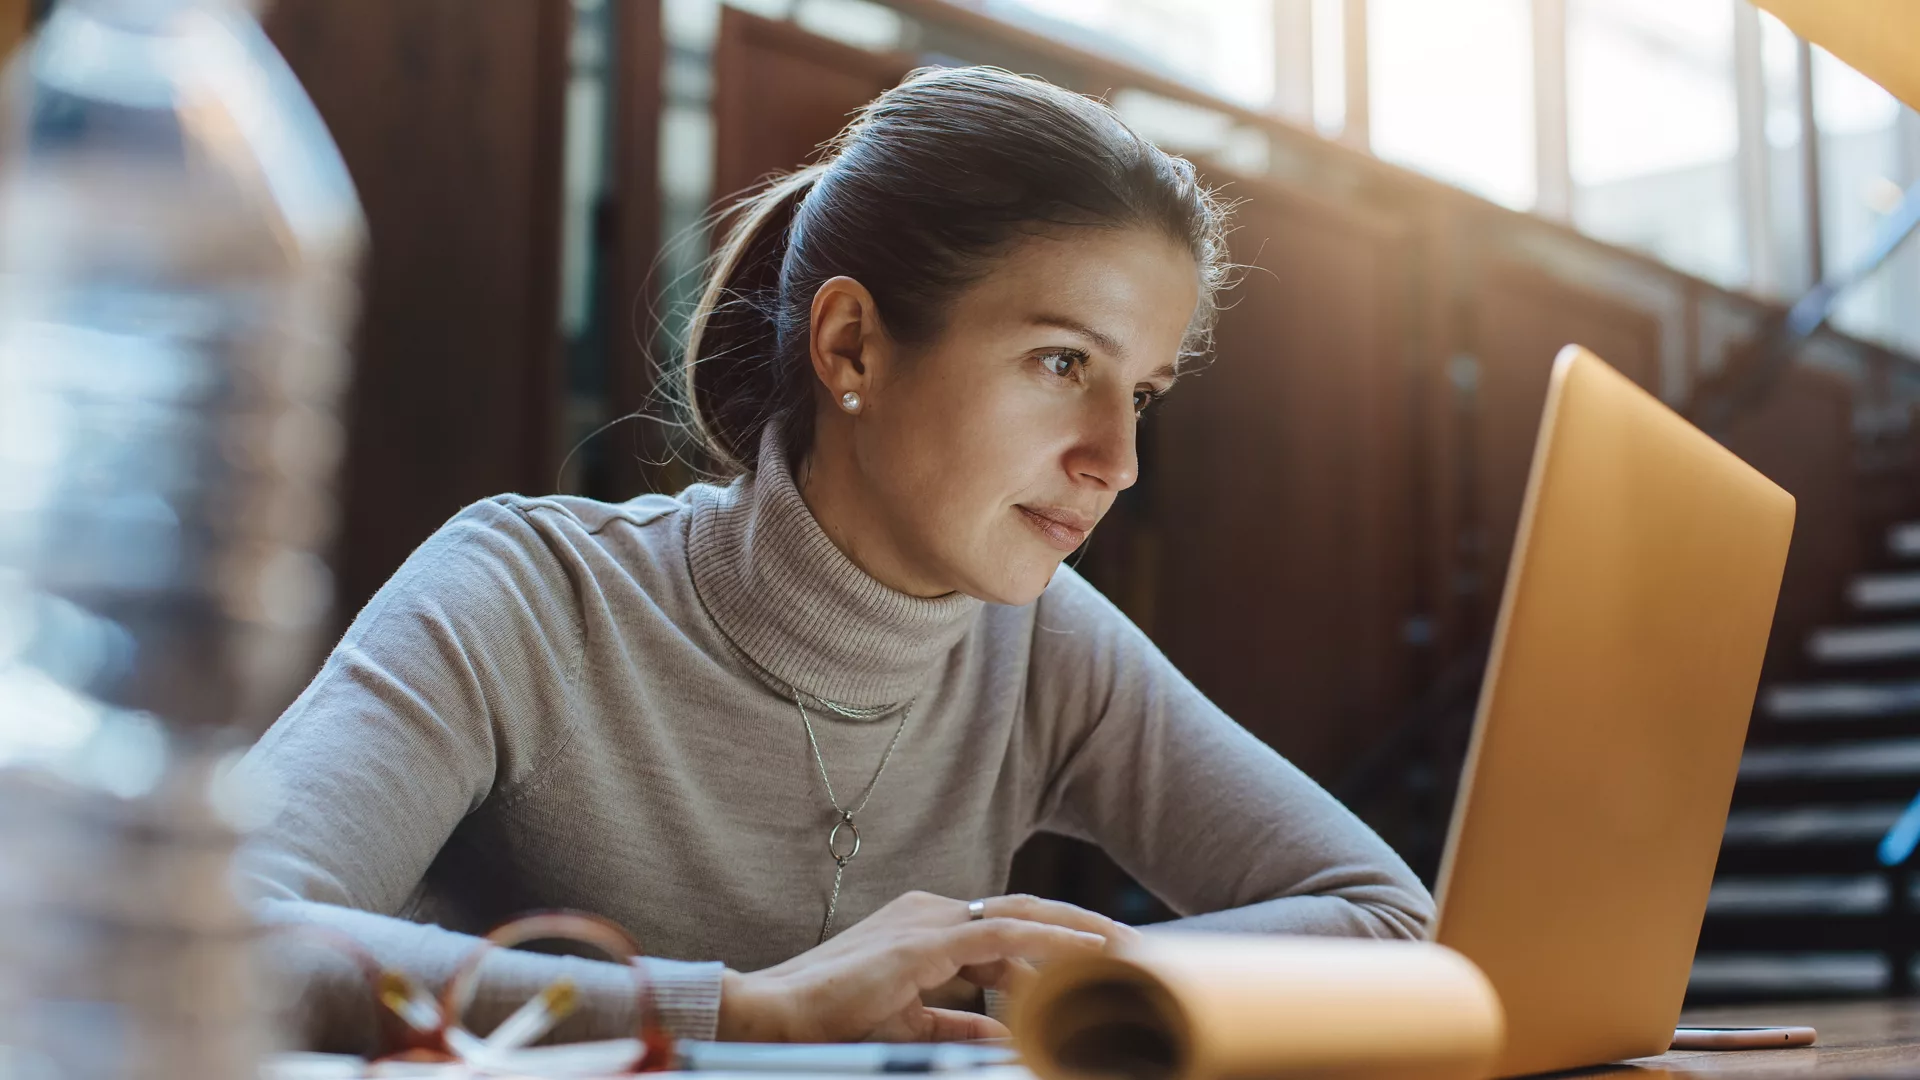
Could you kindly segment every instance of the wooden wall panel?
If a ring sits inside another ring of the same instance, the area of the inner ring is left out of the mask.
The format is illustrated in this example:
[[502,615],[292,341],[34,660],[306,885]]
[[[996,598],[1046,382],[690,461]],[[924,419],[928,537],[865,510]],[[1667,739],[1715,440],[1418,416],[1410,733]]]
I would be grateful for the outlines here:
[[1406,691],[1405,619],[1412,613],[1414,569],[1422,540],[1415,533],[1408,366],[1410,263],[1407,237],[1394,225],[1298,197],[1277,186],[1242,182],[1231,190],[1247,200],[1239,211],[1234,256],[1251,267],[1219,324],[1215,362],[1181,384],[1148,426],[1153,445],[1153,520],[1160,537],[1153,634],[1172,660],[1228,713],[1312,774],[1329,778],[1378,735]]
[[351,615],[417,544],[466,502],[504,491],[551,489],[558,454],[558,232],[569,0],[279,0],[267,26],[333,132],[360,192],[371,234],[350,406],[339,589],[342,617]]
[[793,169],[812,160],[818,147],[845,126],[852,112],[898,82],[912,66],[908,58],[858,49],[814,35],[790,24],[758,17],[732,7],[724,7],[714,56],[715,194],[718,202],[751,187],[771,173]]
[[[768,19],[723,6],[713,56],[713,209],[719,210],[770,176],[806,165],[858,108],[898,82],[912,66],[910,58],[861,50],[807,32],[790,23]],[[613,190],[609,226],[611,261],[606,278],[608,324],[607,416],[616,418],[645,410],[658,415],[666,396],[654,394],[657,366],[671,367],[671,359],[655,357],[653,336],[662,282],[651,275],[659,252],[658,113],[662,98],[658,66],[663,58],[659,0],[625,0],[617,21],[619,94],[615,100]],[[627,497],[645,490],[674,490],[690,478],[659,425],[629,422],[599,437],[610,440],[607,480],[611,497]]]
[[1584,345],[1640,385],[1658,391],[1661,373],[1660,324],[1654,316],[1607,296],[1579,289],[1548,276],[1537,268],[1497,262],[1487,267],[1478,283],[1473,310],[1470,351],[1477,361],[1471,436],[1466,441],[1473,456],[1473,507],[1460,510],[1478,528],[1480,557],[1476,575],[1482,599],[1476,610],[1489,627],[1505,578],[1554,357],[1569,342]]
[[[660,0],[620,0],[613,9],[613,95],[609,104],[609,189],[601,226],[604,237],[601,309],[604,325],[606,418],[632,415],[654,406],[656,316],[662,282],[656,274],[662,245],[659,141],[665,47]],[[606,443],[604,489],[593,493],[608,499],[625,499],[650,490],[673,490],[670,471],[653,463],[669,460],[660,425],[629,420],[596,437]]]
[[30,0],[0,0],[0,58],[8,57],[23,42],[28,29],[32,8]]
[[1797,498],[1795,528],[1768,652],[1768,664],[1774,676],[1789,676],[1804,665],[1804,646],[1809,630],[1844,613],[1847,580],[1862,567],[1856,475],[1853,387],[1844,377],[1800,364],[1787,369],[1765,401],[1730,424],[1723,443]]

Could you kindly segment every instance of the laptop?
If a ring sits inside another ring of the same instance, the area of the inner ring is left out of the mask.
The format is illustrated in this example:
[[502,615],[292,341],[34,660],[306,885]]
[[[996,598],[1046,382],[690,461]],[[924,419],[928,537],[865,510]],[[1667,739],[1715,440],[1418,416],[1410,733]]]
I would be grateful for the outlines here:
[[1572,1068],[1664,1052],[1670,1045],[1689,977],[1796,515],[1792,497],[1587,350],[1569,345],[1556,359],[1474,728],[1436,891],[1441,909],[1434,939],[1466,955],[1488,975],[1507,1012],[1507,1046],[1496,1070],[1502,1076]]

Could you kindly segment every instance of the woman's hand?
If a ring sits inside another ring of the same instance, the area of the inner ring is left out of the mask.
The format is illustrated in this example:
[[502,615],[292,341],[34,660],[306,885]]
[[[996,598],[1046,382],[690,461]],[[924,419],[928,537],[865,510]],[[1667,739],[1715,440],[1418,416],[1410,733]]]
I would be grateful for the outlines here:
[[727,972],[724,977],[717,1038],[727,1041],[943,1041],[1007,1036],[1006,1027],[987,1016],[924,1005],[921,995],[959,978],[984,988],[1012,989],[1032,973],[1028,962],[1087,955],[1139,937],[1137,930],[1072,905],[1019,894],[985,899],[984,918],[970,920],[967,902],[914,891],[901,896],[827,942],[774,967],[751,973]]

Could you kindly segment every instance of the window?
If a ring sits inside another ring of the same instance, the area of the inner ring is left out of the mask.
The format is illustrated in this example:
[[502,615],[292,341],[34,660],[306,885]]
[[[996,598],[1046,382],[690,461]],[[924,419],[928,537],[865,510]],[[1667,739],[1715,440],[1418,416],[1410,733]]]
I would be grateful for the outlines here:
[[[1881,220],[1898,206],[1905,191],[1920,175],[1920,119],[1880,87],[1823,51],[1815,48],[1813,75],[1815,116],[1820,132],[1820,168],[1824,261],[1828,278],[1851,272],[1870,248]],[[1911,240],[1873,274],[1852,287],[1833,314],[1834,325],[1848,332],[1907,348],[1920,348],[1920,251]]]
[[1728,285],[1742,285],[1748,279],[1736,163],[1738,127],[1732,60],[1734,6],[1727,0],[1568,0],[1568,120],[1575,224],[1592,235],[1651,253],[1681,268]]
[[1510,207],[1529,208],[1535,199],[1534,105],[1532,63],[1532,25],[1528,0],[1368,0],[1368,76],[1371,146],[1380,157],[1413,167]]
[[1273,0],[1208,0],[1203,5],[1186,0],[986,0],[978,6],[997,17],[1147,69],[1157,71],[1247,106],[1265,109],[1273,98]]

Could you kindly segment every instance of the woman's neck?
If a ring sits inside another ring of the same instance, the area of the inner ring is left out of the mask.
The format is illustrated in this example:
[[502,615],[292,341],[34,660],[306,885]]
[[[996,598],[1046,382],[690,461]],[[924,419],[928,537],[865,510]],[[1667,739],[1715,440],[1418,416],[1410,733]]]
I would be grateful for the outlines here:
[[940,598],[954,591],[917,567],[868,484],[863,483],[852,441],[852,420],[832,414],[816,422],[813,446],[802,453],[795,469],[795,485],[805,505],[838,550],[868,575],[897,592],[924,599]]
[[924,684],[928,669],[966,632],[981,602],[958,592],[934,598],[914,597],[876,578],[831,539],[800,493],[777,432],[770,428],[761,441],[758,468],[722,489],[697,484],[686,493],[693,510],[688,535],[688,563],[701,604],[722,632],[758,665],[786,685],[847,705],[867,706],[904,701]]

